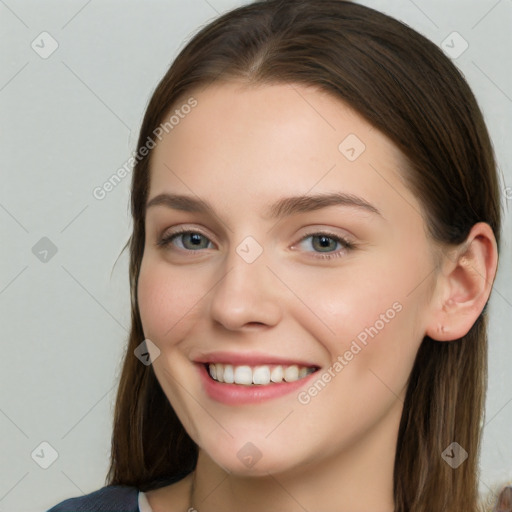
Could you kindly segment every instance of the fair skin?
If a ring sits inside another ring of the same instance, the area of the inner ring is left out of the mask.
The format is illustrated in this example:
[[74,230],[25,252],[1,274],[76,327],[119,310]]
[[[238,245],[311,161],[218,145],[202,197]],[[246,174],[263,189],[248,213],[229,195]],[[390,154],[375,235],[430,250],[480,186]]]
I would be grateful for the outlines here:
[[[240,83],[222,83],[194,92],[199,105],[165,136],[153,151],[148,202],[162,194],[179,194],[209,202],[214,213],[183,211],[157,201],[147,209],[145,249],[138,284],[138,298],[144,333],[162,352],[152,363],[156,376],[189,435],[200,446],[197,469],[181,482],[146,493],[154,512],[184,511],[192,506],[200,512],[304,511],[350,512],[393,511],[392,477],[397,434],[407,383],[417,350],[425,335],[447,343],[466,334],[487,302],[496,269],[496,244],[490,227],[482,222],[473,227],[465,244],[444,252],[438,265],[438,247],[428,238],[420,204],[401,179],[405,164],[395,145],[340,101],[313,88],[299,85],[246,86]],[[292,392],[254,403],[225,403],[207,394],[197,361],[217,352],[299,360],[317,370]],[[346,202],[272,218],[267,207],[284,197],[335,193],[355,195],[372,207]],[[352,162],[337,147],[350,134],[355,134],[367,148]],[[250,235],[264,251],[249,264],[236,249]],[[351,342],[372,325],[378,331],[350,357]],[[256,464],[246,464],[238,452],[245,446],[250,455],[260,454]],[[327,382],[317,394],[308,391],[316,380],[327,373]],[[201,234],[197,237],[179,236],[168,239],[179,227]],[[348,248],[331,236],[347,240],[354,247]],[[166,236],[167,245],[156,243]]]

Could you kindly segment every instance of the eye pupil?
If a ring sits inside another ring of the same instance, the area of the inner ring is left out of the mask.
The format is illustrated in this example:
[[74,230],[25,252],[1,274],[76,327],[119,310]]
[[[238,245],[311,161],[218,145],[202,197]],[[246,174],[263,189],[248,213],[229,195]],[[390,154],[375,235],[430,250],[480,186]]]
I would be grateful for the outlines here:
[[199,245],[201,242],[201,235],[200,235],[196,233],[192,233],[191,235],[190,233],[190,239],[191,243],[195,245]]

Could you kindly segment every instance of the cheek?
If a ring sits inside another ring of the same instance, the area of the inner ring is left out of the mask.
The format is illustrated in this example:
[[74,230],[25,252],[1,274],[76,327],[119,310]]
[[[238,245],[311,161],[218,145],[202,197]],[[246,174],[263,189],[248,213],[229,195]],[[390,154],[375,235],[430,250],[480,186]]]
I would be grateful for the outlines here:
[[141,319],[145,336],[158,343],[171,342],[183,335],[184,329],[190,316],[193,315],[194,307],[199,302],[201,297],[199,289],[185,273],[171,270],[168,264],[150,257],[145,257],[142,262],[138,283],[138,301]]
[[305,305],[309,310],[308,318],[315,319],[318,326],[335,337],[354,335],[379,319],[380,315],[385,313],[396,301],[400,301],[404,296],[402,285],[394,279],[389,270],[383,272],[363,262],[356,265],[349,265],[345,268],[323,269],[323,273],[300,269],[285,276],[286,282],[292,282],[294,286],[293,290],[302,305],[303,310]]
[[394,372],[400,372],[400,381],[407,374],[423,337],[421,312],[424,307],[421,287],[411,294],[418,281],[419,269],[412,273],[402,268],[403,261],[398,264],[394,257],[382,257],[378,263],[352,265],[349,270],[338,269],[325,279],[314,279],[312,275],[307,279],[295,279],[296,292],[309,307],[309,312],[302,307],[297,309],[295,316],[305,329],[313,334],[329,355],[331,361],[336,361],[340,355],[358,374],[367,373],[370,368],[383,368],[391,380]]

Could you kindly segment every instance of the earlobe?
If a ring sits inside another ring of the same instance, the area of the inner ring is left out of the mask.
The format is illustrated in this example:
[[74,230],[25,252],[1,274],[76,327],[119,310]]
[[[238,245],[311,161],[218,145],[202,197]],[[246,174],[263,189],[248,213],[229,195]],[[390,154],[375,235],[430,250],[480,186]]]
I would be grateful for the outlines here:
[[453,253],[454,257],[446,258],[440,284],[441,289],[434,299],[432,320],[426,331],[426,335],[437,341],[450,341],[458,339],[466,335],[480,315],[488,300],[496,274],[498,258],[496,239],[490,226],[486,223],[480,222],[473,226],[465,242]]

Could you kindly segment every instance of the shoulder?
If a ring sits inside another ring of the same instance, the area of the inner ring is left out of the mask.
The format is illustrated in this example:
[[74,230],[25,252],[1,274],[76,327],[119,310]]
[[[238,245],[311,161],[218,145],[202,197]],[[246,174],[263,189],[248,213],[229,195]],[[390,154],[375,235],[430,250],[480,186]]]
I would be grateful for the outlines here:
[[56,505],[46,512],[139,512],[138,503],[138,494],[139,490],[135,487],[122,485],[111,485],[102,488],[89,494],[79,497],[68,499]]

